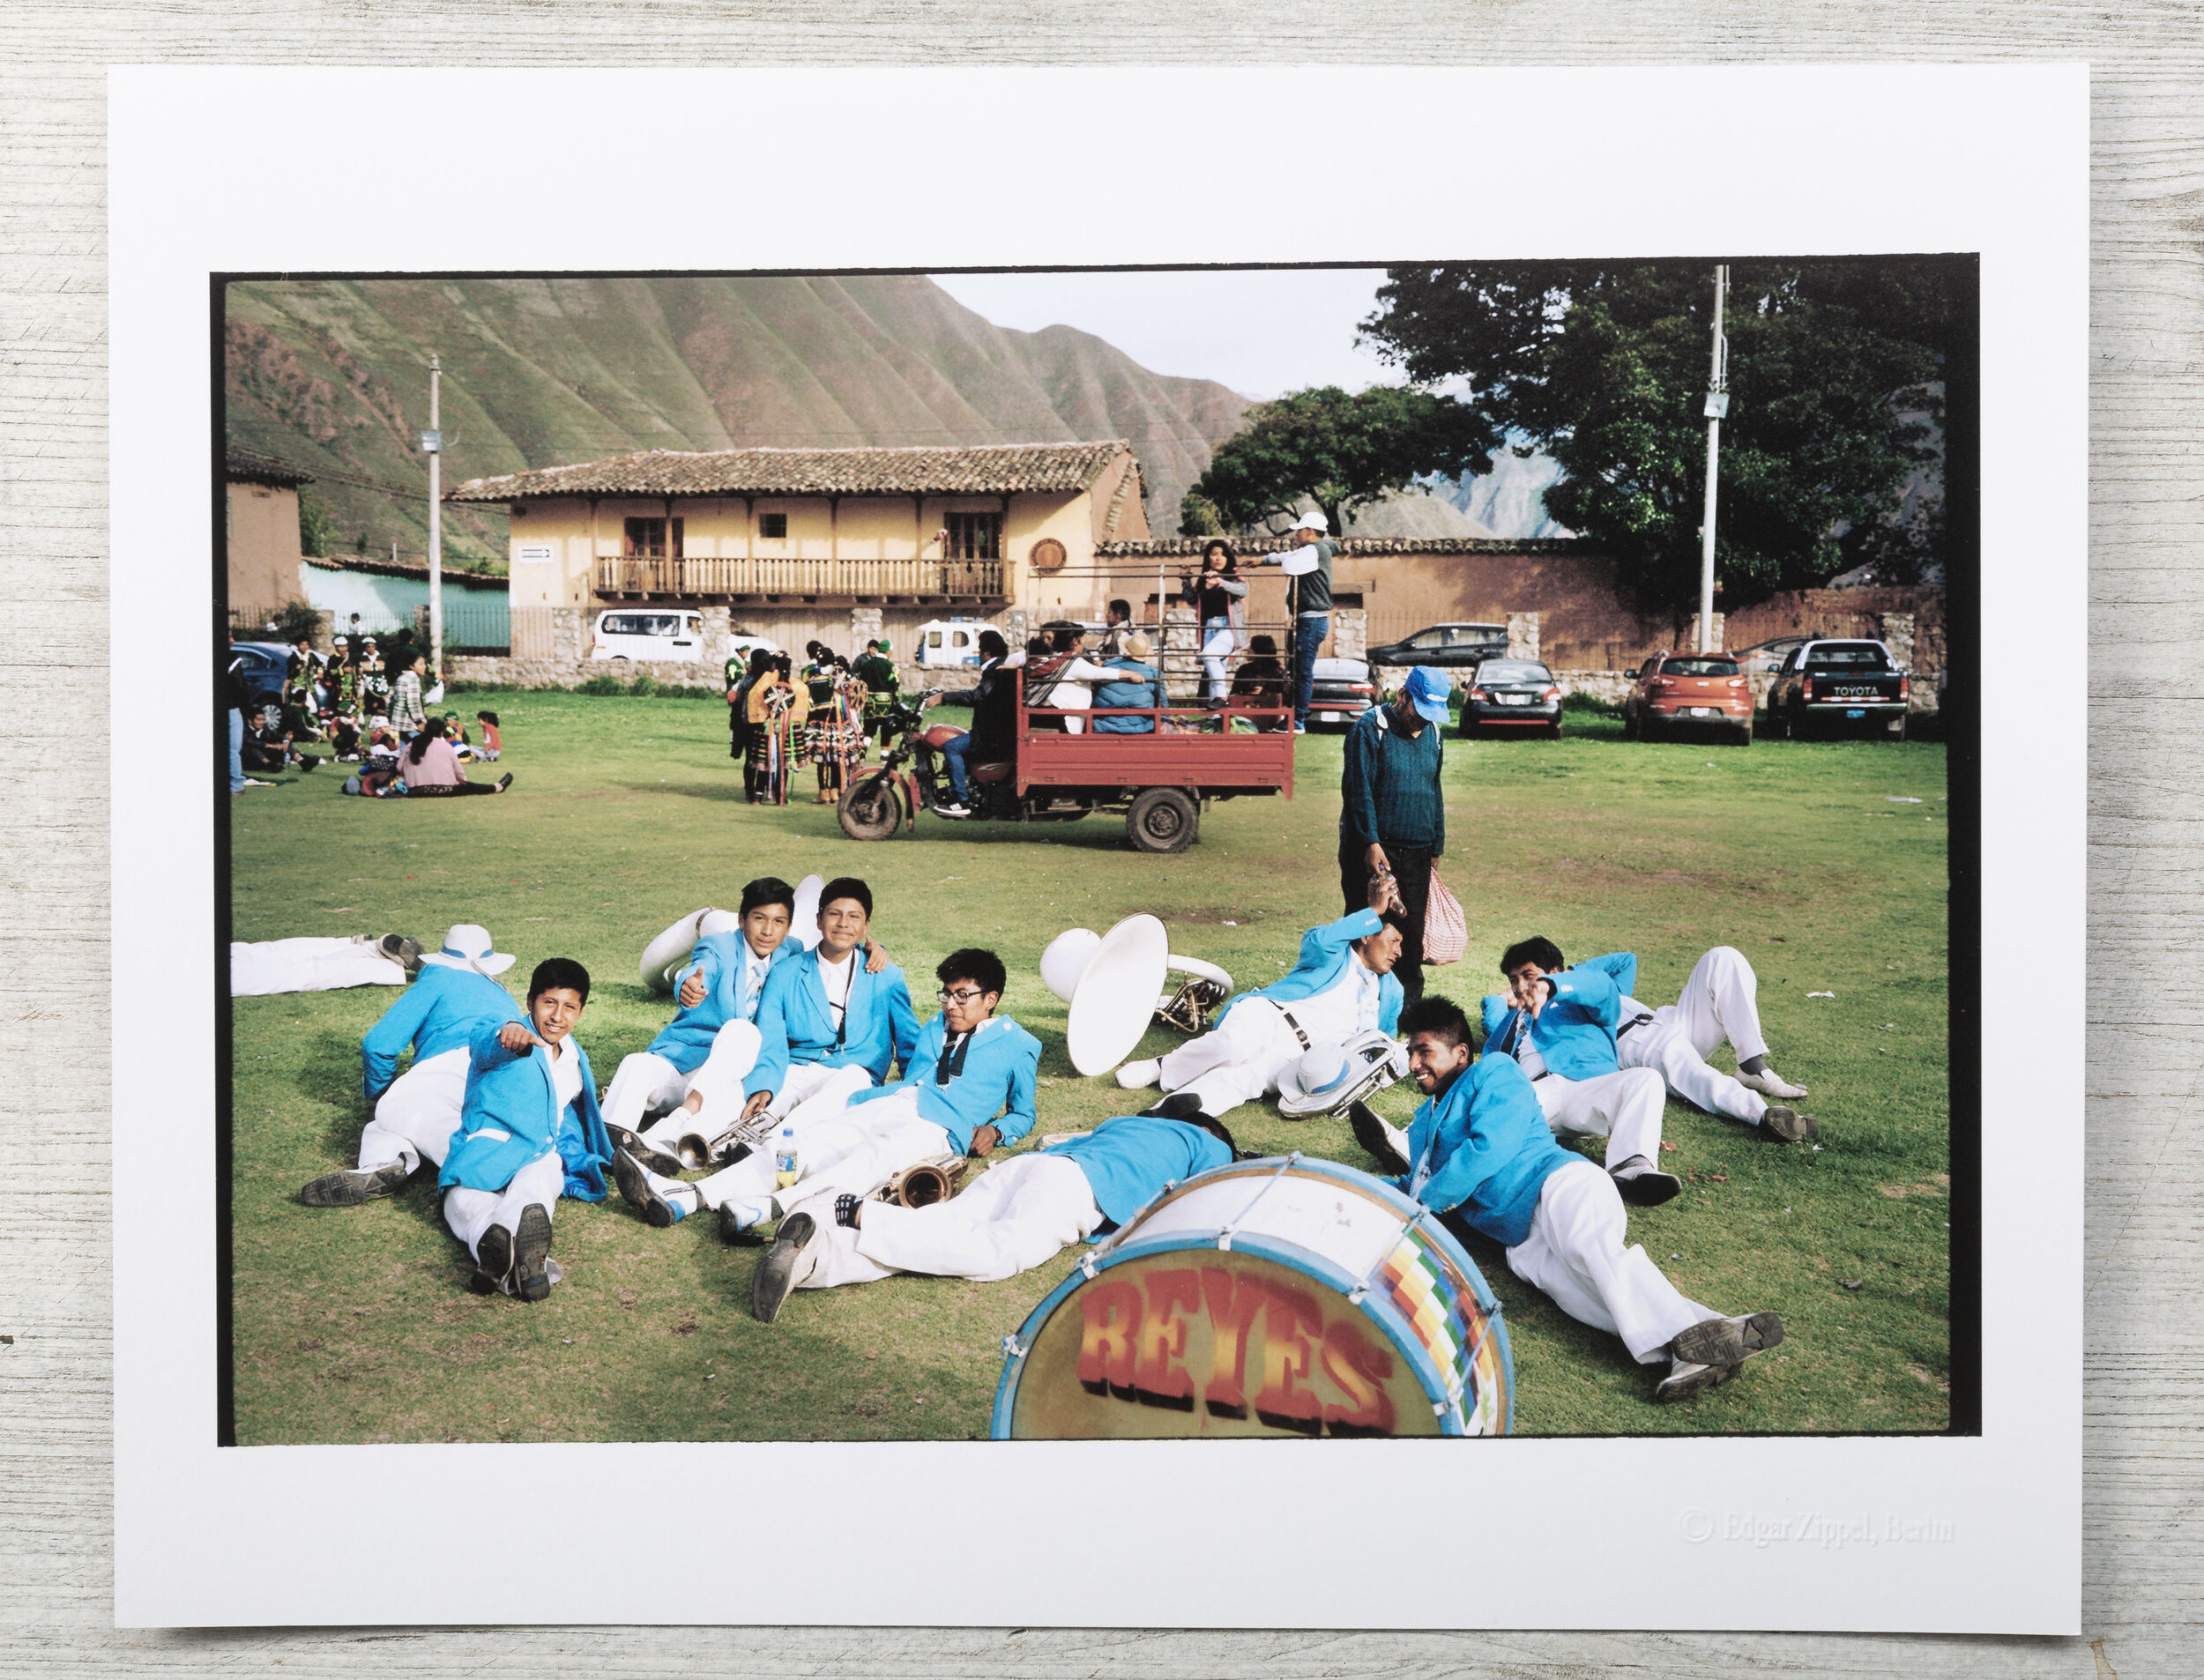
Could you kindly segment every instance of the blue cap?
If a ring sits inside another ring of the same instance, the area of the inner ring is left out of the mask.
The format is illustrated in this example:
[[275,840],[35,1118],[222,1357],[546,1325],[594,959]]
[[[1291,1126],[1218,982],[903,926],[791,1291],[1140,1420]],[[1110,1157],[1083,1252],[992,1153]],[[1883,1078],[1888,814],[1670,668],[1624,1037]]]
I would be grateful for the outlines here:
[[1446,673],[1433,667],[1416,666],[1411,670],[1403,688],[1418,715],[1427,721],[1444,725],[1449,717],[1449,701],[1452,687],[1451,680]]

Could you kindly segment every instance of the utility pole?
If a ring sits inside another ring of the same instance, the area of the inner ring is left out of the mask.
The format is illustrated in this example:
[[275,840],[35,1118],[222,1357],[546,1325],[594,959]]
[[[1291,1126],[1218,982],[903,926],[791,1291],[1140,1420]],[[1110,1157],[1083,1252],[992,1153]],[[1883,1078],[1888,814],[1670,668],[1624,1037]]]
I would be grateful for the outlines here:
[[1701,653],[1715,651],[1713,626],[1718,454],[1720,428],[1729,404],[1726,384],[1727,343],[1723,328],[1729,267],[1717,264],[1715,274],[1715,300],[1709,385],[1703,410],[1709,427],[1702,530],[1698,649]]
[[440,486],[441,435],[440,426],[440,358],[432,353],[430,369],[429,426],[421,435],[421,445],[428,458],[429,498],[428,536],[428,567],[430,649],[429,669],[431,682],[440,680],[443,643],[441,576],[442,551]]

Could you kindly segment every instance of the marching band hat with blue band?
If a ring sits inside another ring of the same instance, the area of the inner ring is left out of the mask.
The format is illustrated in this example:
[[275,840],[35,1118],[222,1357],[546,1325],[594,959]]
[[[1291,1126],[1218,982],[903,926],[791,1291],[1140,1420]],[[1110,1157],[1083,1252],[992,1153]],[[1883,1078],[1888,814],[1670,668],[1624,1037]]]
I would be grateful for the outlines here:
[[421,959],[423,963],[470,970],[492,978],[511,966],[517,959],[513,955],[495,953],[488,930],[477,925],[454,925],[448,932],[441,952],[425,953]]

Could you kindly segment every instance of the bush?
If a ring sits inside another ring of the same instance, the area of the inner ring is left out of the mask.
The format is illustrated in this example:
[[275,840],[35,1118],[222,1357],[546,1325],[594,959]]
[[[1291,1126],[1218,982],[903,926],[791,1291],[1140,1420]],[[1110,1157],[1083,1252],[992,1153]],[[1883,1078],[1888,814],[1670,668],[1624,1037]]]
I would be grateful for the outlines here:
[[1591,714],[1596,716],[1613,717],[1621,716],[1622,708],[1619,702],[1605,701],[1590,693],[1572,692],[1564,695],[1562,702],[1564,711]]
[[637,674],[627,689],[627,693],[635,697],[650,697],[659,693],[659,685],[648,671]]
[[279,638],[286,643],[294,643],[302,636],[318,640],[323,628],[321,617],[314,608],[302,601],[286,604],[276,617]]
[[597,696],[616,696],[627,694],[629,689],[616,679],[609,675],[599,675],[589,679],[576,686],[571,692],[579,695]]

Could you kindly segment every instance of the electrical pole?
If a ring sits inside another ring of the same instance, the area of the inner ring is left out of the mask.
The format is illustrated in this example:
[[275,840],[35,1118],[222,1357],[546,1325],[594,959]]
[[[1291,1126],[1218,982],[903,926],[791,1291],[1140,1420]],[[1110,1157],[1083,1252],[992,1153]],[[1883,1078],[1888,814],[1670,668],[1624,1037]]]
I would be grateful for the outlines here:
[[1704,409],[1709,426],[1702,532],[1698,643],[1699,653],[1715,651],[1713,626],[1719,431],[1729,404],[1726,384],[1727,343],[1723,328],[1729,267],[1725,264],[1716,267],[1710,380]]
[[432,353],[430,370],[429,426],[421,435],[422,448],[428,457],[429,502],[428,532],[428,571],[430,650],[429,672],[431,683],[441,680],[443,644],[443,611],[441,583],[441,522],[440,482],[441,439],[440,424],[440,358]]

